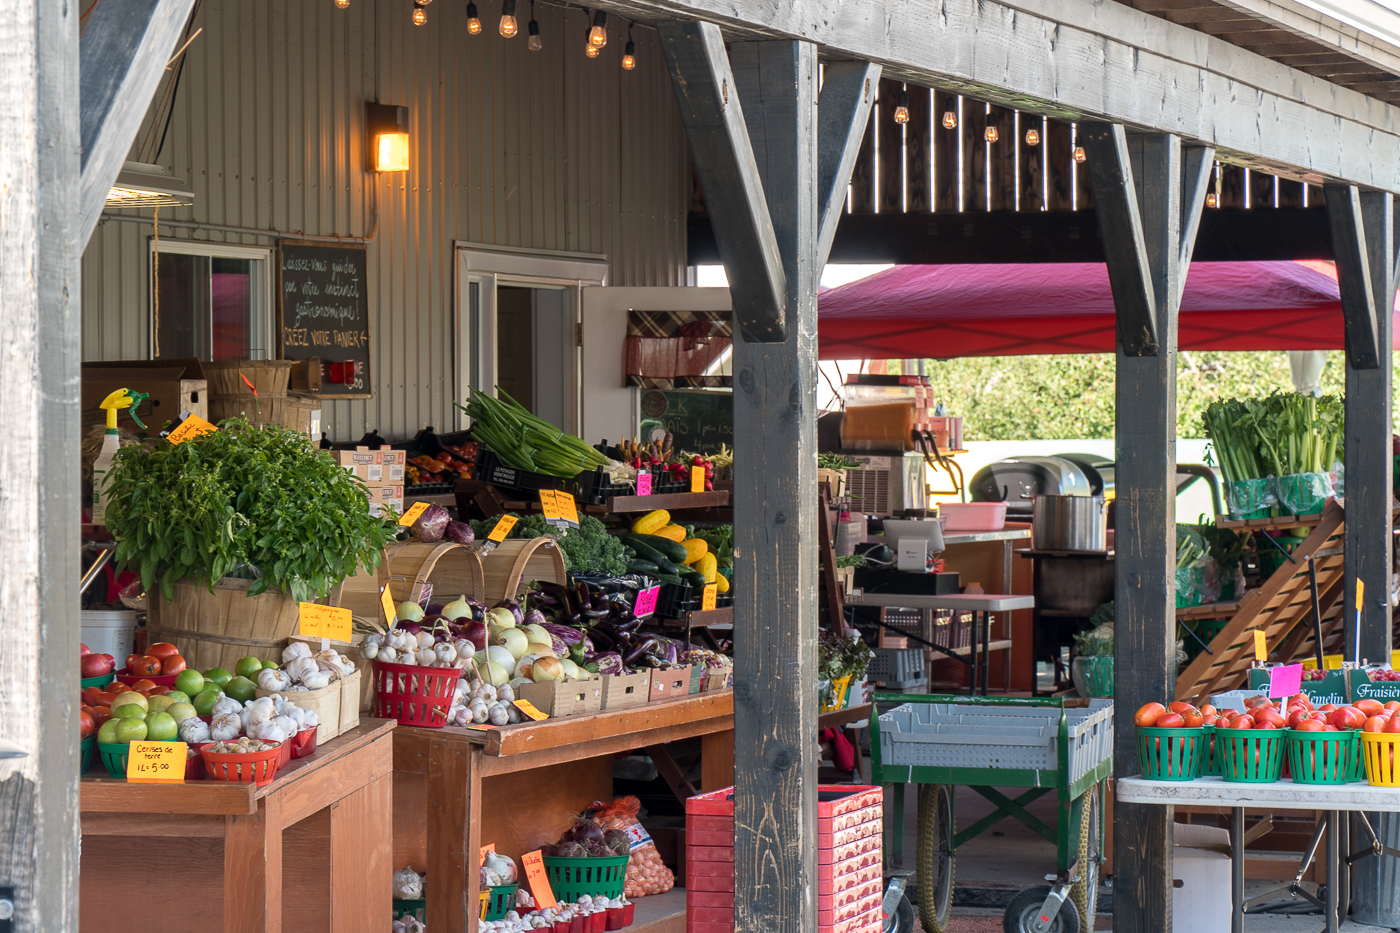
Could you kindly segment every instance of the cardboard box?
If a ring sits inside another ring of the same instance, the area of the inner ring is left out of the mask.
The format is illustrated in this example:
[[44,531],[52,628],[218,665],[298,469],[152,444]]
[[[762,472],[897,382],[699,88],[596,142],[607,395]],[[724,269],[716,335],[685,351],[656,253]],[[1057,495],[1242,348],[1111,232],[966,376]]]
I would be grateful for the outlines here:
[[343,466],[383,465],[382,452],[378,450],[371,450],[367,447],[358,447],[352,451],[334,451],[338,463]]
[[649,694],[649,702],[657,702],[685,697],[689,694],[692,667],[688,665],[667,670],[654,669],[651,673],[651,684]]
[[105,425],[105,413],[98,405],[111,393],[123,388],[150,395],[137,409],[137,414],[147,426],[145,433],[132,421],[128,411],[119,412],[118,426],[154,438],[165,423],[176,421],[184,410],[208,420],[207,381],[199,360],[192,358],[177,359],[86,362],[82,363],[81,418],[85,433],[90,425]]
[[403,515],[403,499],[380,502],[370,502],[368,505],[370,515],[377,518],[381,516],[386,508],[392,509],[397,515]]
[[575,682],[564,682],[560,681],[522,684],[517,691],[519,698],[528,701],[541,711],[553,718],[557,718],[597,712],[602,708],[602,678],[593,678],[588,680]]
[[367,485],[369,501],[373,503],[383,503],[402,502],[404,498],[404,486]]
[[358,447],[352,451],[336,451],[337,463],[368,483],[378,482],[398,484],[402,484],[404,477],[404,467],[406,463],[406,452],[386,447],[376,450],[365,447]]
[[602,709],[613,709],[639,706],[647,703],[650,689],[651,675],[647,670],[635,674],[613,675],[602,675]]

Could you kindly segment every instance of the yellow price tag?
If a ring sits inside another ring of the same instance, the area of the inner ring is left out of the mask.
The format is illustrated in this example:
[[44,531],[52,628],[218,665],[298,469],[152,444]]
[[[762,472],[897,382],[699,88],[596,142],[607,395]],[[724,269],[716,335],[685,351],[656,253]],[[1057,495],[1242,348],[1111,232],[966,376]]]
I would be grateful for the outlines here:
[[392,628],[396,623],[397,619],[395,602],[394,604],[390,587],[386,585],[382,591],[381,602],[387,626]]
[[487,537],[491,541],[500,542],[504,541],[507,536],[519,520],[515,516],[509,515],[502,515]]
[[521,699],[514,701],[514,706],[524,715],[528,718],[534,721],[541,721],[549,718],[548,715],[539,710],[528,700]]
[[177,445],[198,436],[217,431],[217,427],[203,418],[193,414],[188,414],[167,436],[167,440],[171,443]]
[[347,642],[351,641],[352,619],[352,609],[328,606],[305,602],[299,602],[299,633],[304,636]]
[[546,520],[555,520],[578,525],[578,516],[574,498],[570,493],[555,490],[540,490],[541,507]]
[[423,501],[419,501],[409,508],[404,513],[398,520],[398,524],[404,526],[412,526],[415,521],[428,509],[430,503]]
[[696,493],[705,491],[705,471],[703,466],[692,466],[690,469],[690,492]]
[[1267,661],[1267,650],[1265,634],[1263,630],[1257,629],[1253,633],[1254,640],[1255,656],[1256,660],[1261,663]]
[[185,742],[159,741],[140,741],[130,743],[126,776],[129,783],[183,783],[185,778],[188,748]]
[[715,610],[717,602],[717,583],[709,583],[703,589],[701,603],[701,610],[706,611]]

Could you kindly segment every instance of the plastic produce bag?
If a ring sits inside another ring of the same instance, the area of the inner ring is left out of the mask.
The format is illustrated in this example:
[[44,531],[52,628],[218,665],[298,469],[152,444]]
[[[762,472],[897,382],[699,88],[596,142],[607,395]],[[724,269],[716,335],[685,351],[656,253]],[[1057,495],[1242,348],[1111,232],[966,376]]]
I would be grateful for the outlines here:
[[625,832],[631,844],[630,855],[626,871],[624,896],[630,898],[667,892],[674,887],[674,874],[663,864],[658,850],[638,818],[641,803],[636,796],[625,796],[614,800],[610,805],[596,800],[591,808],[597,810],[593,818],[604,830],[615,829]]
[[1279,502],[1288,513],[1296,516],[1321,513],[1327,499],[1335,494],[1332,473],[1303,473],[1276,477],[1276,485]]
[[1274,488],[1273,476],[1264,478],[1245,480],[1234,482],[1224,481],[1227,506],[1232,517],[1238,519],[1248,517],[1261,517],[1255,514],[1279,504]]

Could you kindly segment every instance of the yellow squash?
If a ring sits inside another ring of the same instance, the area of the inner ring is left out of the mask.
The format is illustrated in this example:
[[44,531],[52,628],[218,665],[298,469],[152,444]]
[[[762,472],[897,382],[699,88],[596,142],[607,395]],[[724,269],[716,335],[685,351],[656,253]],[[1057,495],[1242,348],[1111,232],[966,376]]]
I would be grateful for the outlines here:
[[635,521],[630,528],[632,532],[640,534],[653,534],[670,523],[670,514],[665,510],[655,510],[643,516]]
[[707,553],[698,560],[695,565],[695,569],[704,576],[706,583],[716,583],[717,571],[717,561],[714,555]]
[[675,542],[680,543],[684,541],[685,537],[685,531],[682,526],[674,524],[668,524],[651,533],[661,537],[666,538]]
[[696,562],[708,552],[708,547],[707,542],[702,539],[694,538],[686,539],[681,542],[686,551],[685,564],[692,564]]

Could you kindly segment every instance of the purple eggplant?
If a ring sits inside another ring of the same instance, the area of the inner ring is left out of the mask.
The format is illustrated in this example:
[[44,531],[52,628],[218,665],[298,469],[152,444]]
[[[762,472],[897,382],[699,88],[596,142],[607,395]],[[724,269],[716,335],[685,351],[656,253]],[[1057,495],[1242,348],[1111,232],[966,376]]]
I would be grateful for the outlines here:
[[449,521],[443,535],[444,539],[455,543],[468,544],[474,542],[474,531],[469,523],[455,521]]
[[594,656],[591,660],[599,665],[599,673],[604,674],[619,675],[625,673],[622,657],[617,652],[603,652]]
[[546,625],[548,621],[544,613],[537,608],[530,608],[525,614],[524,625],[537,624]]
[[432,503],[413,523],[410,529],[412,535],[416,540],[426,543],[433,543],[442,540],[450,520],[450,515],[444,507]]
[[639,663],[646,654],[657,646],[657,636],[652,634],[645,634],[631,645],[621,659],[625,667],[631,667]]

